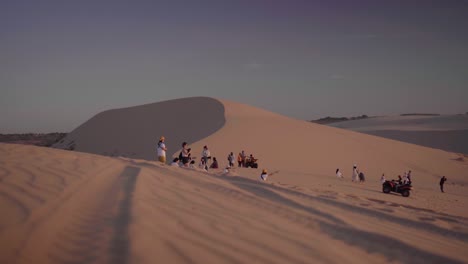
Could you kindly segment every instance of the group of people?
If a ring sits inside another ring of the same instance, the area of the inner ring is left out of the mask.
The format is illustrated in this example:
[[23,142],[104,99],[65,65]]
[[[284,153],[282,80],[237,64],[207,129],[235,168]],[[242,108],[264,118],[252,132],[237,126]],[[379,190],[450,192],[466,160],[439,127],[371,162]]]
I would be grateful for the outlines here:
[[245,167],[258,168],[257,159],[251,154],[248,156],[247,157],[245,153],[243,149],[238,155],[237,157],[238,167]]
[[[353,165],[352,175],[352,179],[351,177],[352,182],[358,182],[362,183],[365,182],[365,176],[363,172],[358,169],[356,164]],[[344,178],[343,174],[342,173],[339,168],[337,168],[335,173],[338,178]]]
[[[403,177],[399,174],[397,180],[390,180],[400,185],[412,184],[412,171],[410,170],[408,171],[403,173]],[[351,180],[354,182],[365,182],[365,177],[363,173],[359,171],[359,170],[356,165],[353,165],[352,178]],[[443,193],[444,191],[444,184],[447,180],[446,176],[442,176],[439,182],[441,192]],[[338,167],[336,170],[336,176],[339,178],[343,178],[343,174]],[[386,182],[385,174],[382,174],[380,180],[382,184]]]
[[[173,159],[171,165],[172,166],[186,167],[195,168],[195,157],[192,156],[192,150],[188,146],[187,142],[182,142],[182,148],[178,156]],[[219,164],[217,158],[211,156],[211,152],[205,144],[201,153],[201,157],[198,166],[201,169],[208,171],[208,169],[219,169]],[[243,149],[239,154],[237,158],[239,168],[240,167],[247,167],[258,168],[257,159],[252,156],[254,155],[247,156]],[[162,163],[166,163],[166,156],[167,148],[165,144],[165,137],[161,136],[157,145],[157,152],[158,160]],[[233,152],[230,152],[227,157],[227,164],[225,171],[235,166],[235,157]],[[207,163],[211,162],[211,164]]]

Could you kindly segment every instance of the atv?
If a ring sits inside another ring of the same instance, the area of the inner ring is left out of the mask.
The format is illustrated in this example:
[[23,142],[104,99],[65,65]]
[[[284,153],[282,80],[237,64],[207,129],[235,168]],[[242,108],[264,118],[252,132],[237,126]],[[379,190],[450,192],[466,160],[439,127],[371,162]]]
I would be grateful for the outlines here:
[[399,184],[399,182],[394,180],[390,181],[389,182],[388,180],[384,182],[382,186],[382,190],[384,193],[388,193],[393,192],[399,193],[404,197],[409,197],[410,193],[410,192],[412,189],[412,185],[410,184]]

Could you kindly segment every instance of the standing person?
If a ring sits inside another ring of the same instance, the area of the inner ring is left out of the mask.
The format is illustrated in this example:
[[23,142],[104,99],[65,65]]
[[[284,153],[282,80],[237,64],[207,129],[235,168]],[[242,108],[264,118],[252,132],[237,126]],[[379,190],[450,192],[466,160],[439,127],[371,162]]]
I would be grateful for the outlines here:
[[409,169],[407,176],[408,184],[411,184],[412,182],[411,175],[412,171],[410,170]]
[[383,173],[380,179],[380,180],[382,184],[385,183],[386,179],[385,180],[385,176]]
[[234,155],[232,151],[228,156],[227,158],[229,163],[229,167],[234,167]]
[[242,150],[241,155],[241,159],[242,167],[245,167],[246,166],[245,161],[246,163],[246,155],[244,151],[245,150]]
[[207,164],[208,159],[211,159],[210,151],[206,145],[203,148],[202,154],[202,158],[204,163]]
[[166,162],[166,153],[167,149],[164,142],[165,141],[165,137],[163,136],[161,136],[157,146],[157,153],[158,159],[160,162],[165,164]]
[[358,171],[357,166],[355,163],[353,167],[352,178],[352,182],[357,181],[358,175]]
[[339,178],[343,178],[341,171],[340,171],[338,167],[336,170],[336,176]]
[[240,151],[237,157],[238,167],[241,167],[242,165],[242,157]]
[[444,176],[442,176],[442,178],[440,180],[440,189],[443,194],[444,192],[444,187],[443,189],[444,184],[447,180],[448,179]]

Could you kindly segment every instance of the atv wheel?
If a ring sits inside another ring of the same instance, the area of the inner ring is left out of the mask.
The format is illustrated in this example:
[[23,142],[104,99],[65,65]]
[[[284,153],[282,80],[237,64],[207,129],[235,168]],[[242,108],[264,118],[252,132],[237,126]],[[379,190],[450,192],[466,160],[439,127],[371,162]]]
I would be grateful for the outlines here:
[[383,192],[386,193],[390,193],[391,189],[390,186],[386,185],[384,186],[383,187]]
[[405,197],[409,197],[410,193],[409,190],[405,190],[402,192],[402,196]]

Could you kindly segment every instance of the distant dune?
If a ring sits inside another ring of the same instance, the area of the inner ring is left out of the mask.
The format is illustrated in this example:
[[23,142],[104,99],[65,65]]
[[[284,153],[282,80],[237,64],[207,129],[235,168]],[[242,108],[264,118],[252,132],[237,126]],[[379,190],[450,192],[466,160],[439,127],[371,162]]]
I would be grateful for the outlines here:
[[[293,119],[254,107],[230,101],[196,97],[108,111],[97,115],[71,133],[60,145],[66,148],[72,141],[76,147],[75,151],[0,143],[0,263],[276,263],[390,263],[468,263],[468,198],[467,159],[463,155]],[[182,140],[188,141],[197,157],[204,145],[208,145],[213,156],[218,157],[221,168],[207,171],[170,166],[154,161],[154,146],[161,133],[167,137],[169,152],[176,156]],[[396,194],[383,194],[380,178],[383,172],[390,179],[408,170],[412,170],[414,189],[408,199]],[[272,173],[267,181],[259,181],[260,169],[234,167],[228,174],[223,172],[229,151],[236,154],[242,149],[258,158],[260,166]],[[366,182],[361,184],[350,182],[353,163],[366,174]],[[446,193],[440,193],[438,183],[442,175],[447,176]],[[335,175],[335,168],[341,168],[345,177],[339,180]],[[107,157],[83,152],[109,155],[108,151],[116,157]],[[202,118],[188,118],[198,113]],[[128,158],[133,155],[144,159]]]
[[329,124],[329,126],[341,128],[401,141],[444,150],[448,151],[468,154],[468,115],[431,115],[409,115],[399,116],[379,117],[363,120],[354,120]]

